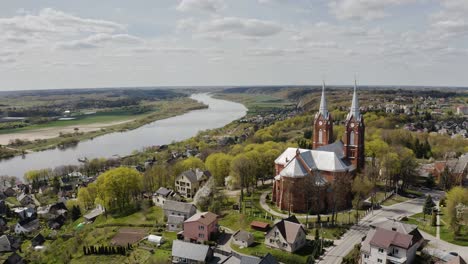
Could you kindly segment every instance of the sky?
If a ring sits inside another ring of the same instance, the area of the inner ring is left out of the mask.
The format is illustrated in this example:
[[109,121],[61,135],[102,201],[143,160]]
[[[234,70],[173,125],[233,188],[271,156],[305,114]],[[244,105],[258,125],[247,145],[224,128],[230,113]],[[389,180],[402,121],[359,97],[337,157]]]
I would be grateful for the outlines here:
[[468,86],[468,0],[136,0],[84,0],[74,1],[52,0],[0,0],[0,90],[106,87],[238,85],[300,85],[319,84],[323,80],[330,84],[343,85],[352,84],[356,74],[358,83],[368,85],[401,85]]

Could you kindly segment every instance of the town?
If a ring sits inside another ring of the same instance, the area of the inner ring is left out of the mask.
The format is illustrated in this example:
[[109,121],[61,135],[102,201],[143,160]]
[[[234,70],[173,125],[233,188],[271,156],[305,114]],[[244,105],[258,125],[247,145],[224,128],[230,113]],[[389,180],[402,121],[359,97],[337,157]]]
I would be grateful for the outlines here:
[[[189,140],[150,147],[128,156],[118,158],[82,160],[80,165],[67,165],[51,169],[31,170],[24,175],[24,181],[10,176],[2,176],[0,184],[1,250],[6,263],[36,262],[41,263],[95,262],[158,263],[463,263],[467,242],[468,156],[465,135],[455,137],[435,131],[413,131],[397,124],[390,130],[384,122],[375,122],[377,115],[389,120],[403,116],[411,120],[413,113],[371,108],[368,91],[355,85],[349,95],[330,100],[330,94],[343,91],[339,88],[329,88],[324,84],[319,88],[302,88],[310,94],[311,102],[305,106],[275,101],[261,111],[249,111],[248,115],[219,129],[204,131]],[[248,109],[273,101],[257,92],[235,92],[229,90],[216,95],[220,98],[255,99]],[[464,114],[453,112],[440,117],[429,112],[430,120],[457,120]],[[458,148],[436,150],[441,136],[447,144],[459,144]],[[445,112],[457,107],[459,101],[449,101]]]

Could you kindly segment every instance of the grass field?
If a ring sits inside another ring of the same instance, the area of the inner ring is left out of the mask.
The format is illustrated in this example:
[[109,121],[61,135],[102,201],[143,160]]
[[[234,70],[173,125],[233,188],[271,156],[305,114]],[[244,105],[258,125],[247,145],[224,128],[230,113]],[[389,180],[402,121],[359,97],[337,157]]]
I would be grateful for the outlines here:
[[408,221],[406,221],[407,223],[417,225],[419,229],[430,234],[434,236],[436,236],[436,227],[432,226],[431,223],[431,215],[426,215],[424,220],[424,218],[423,213],[421,212],[408,217]]
[[387,206],[388,206],[403,202],[410,200],[411,198],[404,197],[399,195],[394,195],[388,199],[384,202],[383,201],[382,205]]
[[293,104],[287,100],[282,98],[264,94],[257,94],[227,93],[217,93],[214,98],[219,98],[232,101],[238,102],[244,104],[248,109],[248,115],[255,115],[261,112],[268,111],[275,109],[281,109],[287,106],[291,106]]

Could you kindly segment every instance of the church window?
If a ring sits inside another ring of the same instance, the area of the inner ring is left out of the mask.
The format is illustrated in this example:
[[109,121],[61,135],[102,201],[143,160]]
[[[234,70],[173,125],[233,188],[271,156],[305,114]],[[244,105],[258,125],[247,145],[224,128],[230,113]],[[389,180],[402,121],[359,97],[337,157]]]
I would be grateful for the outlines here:
[[318,140],[321,145],[323,142],[323,132],[320,128],[319,133],[318,137],[319,135],[319,140]]
[[355,145],[355,132],[353,131],[351,131],[349,139],[349,145]]

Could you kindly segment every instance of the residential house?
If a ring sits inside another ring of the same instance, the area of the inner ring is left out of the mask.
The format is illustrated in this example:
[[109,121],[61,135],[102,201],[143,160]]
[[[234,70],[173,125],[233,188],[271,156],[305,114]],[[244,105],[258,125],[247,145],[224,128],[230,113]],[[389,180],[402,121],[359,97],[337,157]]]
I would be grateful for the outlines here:
[[104,207],[98,204],[96,208],[92,210],[88,213],[83,216],[88,222],[93,222],[98,216],[102,215],[105,211]]
[[6,215],[8,213],[9,209],[5,201],[4,200],[0,200],[0,215]]
[[208,241],[213,238],[211,237],[218,232],[218,215],[210,212],[205,212],[201,213],[197,213],[188,219],[184,222],[184,229],[183,233],[185,241],[197,242],[201,242]]
[[186,171],[182,173],[177,177],[175,181],[176,191],[180,193],[182,197],[189,198],[193,198],[196,193],[204,183],[206,183],[211,176],[211,173],[208,171],[203,171],[198,168],[194,170],[193,169]]
[[32,219],[36,218],[37,214],[35,209],[31,206],[29,207],[21,207],[13,208],[13,212],[22,220],[28,219]]
[[0,215],[0,234],[5,231],[9,229],[8,228],[7,223],[8,223],[6,218]]
[[233,234],[232,239],[232,243],[241,247],[248,247],[254,242],[254,238],[252,233],[242,230],[238,230],[237,232]]
[[45,239],[43,235],[39,233],[39,234],[34,237],[31,241],[32,247],[40,246],[44,244],[45,243]]
[[18,203],[19,201],[22,206],[28,206],[26,205],[34,204],[34,200],[31,194],[28,194],[22,193],[17,197]]
[[53,219],[50,219],[47,224],[50,229],[57,230],[61,228],[65,223],[66,219],[63,215],[60,215]]
[[373,223],[365,239],[361,244],[361,264],[386,263],[394,263],[398,264],[405,263],[412,263],[415,257],[417,249],[421,246],[424,240],[422,236],[415,225],[411,225],[392,220],[389,220],[374,224]]
[[19,249],[20,245],[19,241],[11,236],[3,235],[1,236],[0,237],[0,252],[10,252]]
[[7,260],[3,263],[6,264],[24,264],[26,263],[22,257],[15,252],[7,258]]
[[196,213],[196,209],[195,205],[187,203],[169,200],[167,200],[163,206],[164,213],[168,220],[167,223],[167,227],[169,231],[177,231],[182,229],[183,220],[184,221],[192,216]]
[[68,212],[67,208],[63,202],[60,202],[52,204],[43,207],[39,207],[37,211],[37,213],[40,218],[51,219],[55,218],[59,216],[66,216]]
[[164,187],[161,187],[153,194],[152,199],[155,205],[158,206],[162,207],[164,204],[166,200],[170,200],[179,201],[181,200],[179,195],[174,191],[172,189],[168,189]]
[[12,197],[16,196],[16,192],[13,188],[9,187],[7,188],[3,191],[4,195],[8,197]]
[[38,229],[40,225],[39,220],[37,219],[32,220],[28,219],[24,220],[22,220],[17,223],[15,227],[15,233],[18,234],[28,234]]
[[279,262],[269,253],[266,254],[266,255],[260,258],[258,257],[244,255],[236,254],[231,254],[228,258],[221,262],[219,263],[226,264],[279,264]]
[[190,243],[178,240],[174,240],[172,246],[172,263],[180,263],[197,264],[206,263],[212,259],[213,255],[213,250],[209,246],[205,245]]
[[454,167],[452,172],[454,175],[455,180],[457,185],[465,183],[466,184],[468,184],[468,153],[465,153],[459,157]]
[[294,215],[276,223],[272,228],[265,236],[265,245],[269,247],[277,248],[289,252],[294,252],[298,250],[303,247],[306,243],[306,232],[302,225]]

